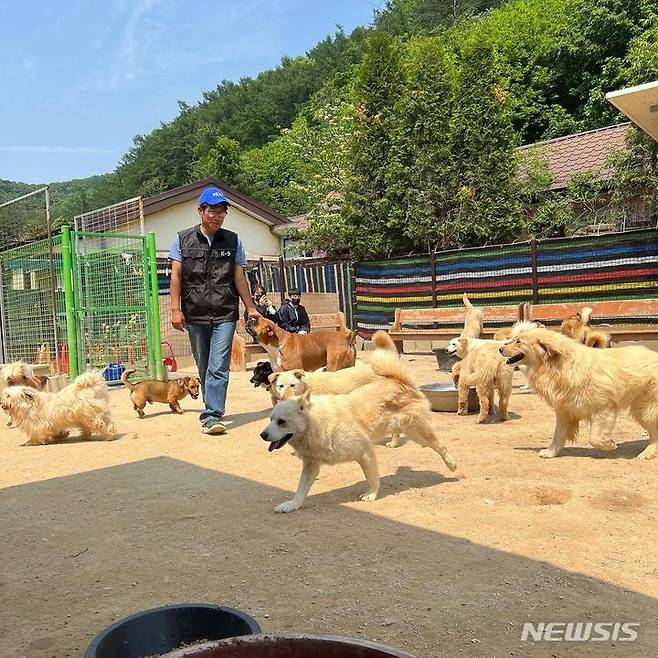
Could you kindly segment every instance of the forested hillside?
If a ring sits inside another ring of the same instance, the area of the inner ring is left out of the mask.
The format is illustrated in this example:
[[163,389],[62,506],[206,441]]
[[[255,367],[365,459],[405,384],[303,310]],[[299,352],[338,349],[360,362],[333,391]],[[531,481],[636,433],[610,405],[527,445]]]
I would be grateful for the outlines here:
[[[113,173],[52,186],[56,222],[69,222],[74,214],[140,194],[148,196],[211,174],[288,215],[309,214],[308,238],[313,247],[365,257],[513,239],[524,230],[565,231],[570,212],[560,199],[544,197],[536,179],[519,186],[515,146],[607,125],[624,120],[605,99],[606,91],[658,78],[658,29],[655,0],[391,0],[373,18],[373,23],[348,35],[339,30],[303,56],[283,59],[278,67],[236,82],[222,81],[193,107],[181,104],[178,116],[147,135],[138,135]],[[648,181],[655,173],[655,148],[644,143],[637,149],[642,162],[623,162],[617,178],[629,186],[628,171],[641,171]],[[39,232],[39,226],[13,222],[0,212],[0,224],[4,245]],[[0,180],[0,201],[31,187]],[[528,226],[522,207],[539,203],[539,222]]]

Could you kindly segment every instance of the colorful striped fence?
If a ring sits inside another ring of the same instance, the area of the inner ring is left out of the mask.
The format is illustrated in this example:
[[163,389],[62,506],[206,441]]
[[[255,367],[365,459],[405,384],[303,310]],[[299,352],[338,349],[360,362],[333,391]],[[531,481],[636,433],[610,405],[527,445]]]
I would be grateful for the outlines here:
[[445,252],[424,256],[358,264],[355,268],[356,325],[360,335],[368,338],[376,329],[389,329],[393,322],[395,308],[421,308],[461,306],[463,293],[467,293],[473,304],[484,306],[515,304],[524,302],[549,303],[574,301],[589,302],[616,299],[658,298],[658,232],[654,229],[596,236],[566,238]]

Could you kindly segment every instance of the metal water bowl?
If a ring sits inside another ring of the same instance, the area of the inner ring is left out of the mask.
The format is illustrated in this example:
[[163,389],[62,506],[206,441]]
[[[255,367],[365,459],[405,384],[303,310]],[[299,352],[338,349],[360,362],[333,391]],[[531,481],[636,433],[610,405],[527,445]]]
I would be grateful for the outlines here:
[[[456,412],[458,405],[458,393],[452,382],[437,383],[428,384],[420,386],[420,390],[425,394],[429,401],[433,411],[446,412]],[[468,412],[479,411],[479,402],[475,388],[470,387],[468,397]]]

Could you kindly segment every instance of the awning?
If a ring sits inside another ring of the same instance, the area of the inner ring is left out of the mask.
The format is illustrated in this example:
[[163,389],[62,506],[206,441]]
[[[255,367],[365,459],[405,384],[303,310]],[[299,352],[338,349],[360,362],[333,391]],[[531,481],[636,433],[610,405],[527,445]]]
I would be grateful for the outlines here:
[[658,81],[648,83],[611,92],[606,95],[606,99],[630,119],[635,124],[658,142]]

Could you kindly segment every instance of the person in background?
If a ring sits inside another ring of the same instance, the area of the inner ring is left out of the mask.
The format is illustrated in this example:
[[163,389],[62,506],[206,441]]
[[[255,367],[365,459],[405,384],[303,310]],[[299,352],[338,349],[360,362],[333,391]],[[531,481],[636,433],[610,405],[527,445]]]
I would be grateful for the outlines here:
[[224,414],[229,377],[231,347],[238,317],[238,300],[242,299],[249,319],[260,316],[251,296],[243,267],[247,263],[242,243],[237,233],[221,228],[229,210],[229,202],[222,191],[215,187],[207,187],[199,197],[198,213],[201,223],[178,232],[173,241],[169,256],[172,267],[170,286],[170,296],[172,315],[172,326],[179,331],[187,331],[202,387],[205,409],[200,413],[201,433],[213,435],[226,433],[227,427],[220,421]]
[[291,333],[306,334],[310,332],[310,322],[308,314],[301,302],[301,294],[299,290],[293,289],[289,291],[289,298],[284,301],[278,312],[278,323],[282,328]]
[[[275,308],[267,296],[264,287],[260,284],[256,284],[253,289],[252,296],[252,300],[257,311],[264,317],[278,324],[278,316]],[[251,335],[255,343],[258,343],[258,339],[256,334],[248,324],[249,316],[247,311],[245,308],[244,317],[246,331]]]

